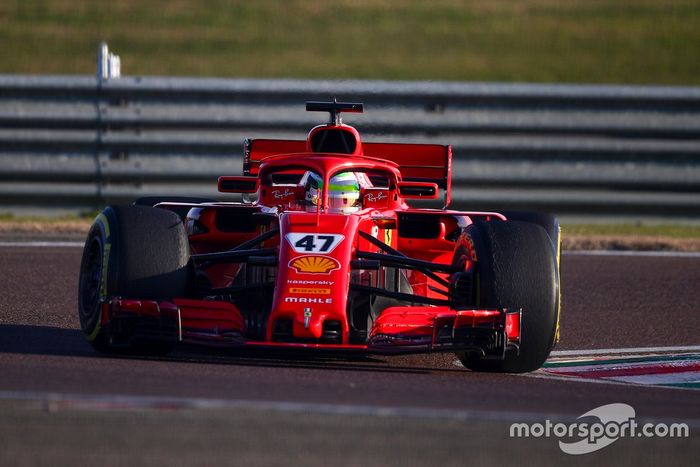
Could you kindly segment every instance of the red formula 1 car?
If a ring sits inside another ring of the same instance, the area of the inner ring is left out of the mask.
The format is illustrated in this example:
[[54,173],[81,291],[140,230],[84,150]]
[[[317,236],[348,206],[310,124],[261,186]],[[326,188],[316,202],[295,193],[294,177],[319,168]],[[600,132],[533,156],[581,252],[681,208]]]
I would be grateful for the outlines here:
[[[242,194],[242,203],[176,197],[139,199],[132,205],[109,206],[97,217],[87,237],[81,264],[79,287],[79,320],[89,343],[103,352],[126,348],[143,353],[165,353],[180,341],[236,348],[268,348],[382,354],[455,352],[467,368],[475,370],[522,372],[540,368],[558,338],[559,306],[559,225],[552,216],[529,213],[462,212],[448,209],[451,187],[451,146],[424,144],[363,143],[356,129],[341,122],[340,112],[362,112],[362,103],[308,102],[306,110],[330,112],[330,123],[312,128],[306,140],[246,140],[242,176],[219,177],[219,192]],[[443,209],[413,208],[406,201],[436,199],[444,193]]]

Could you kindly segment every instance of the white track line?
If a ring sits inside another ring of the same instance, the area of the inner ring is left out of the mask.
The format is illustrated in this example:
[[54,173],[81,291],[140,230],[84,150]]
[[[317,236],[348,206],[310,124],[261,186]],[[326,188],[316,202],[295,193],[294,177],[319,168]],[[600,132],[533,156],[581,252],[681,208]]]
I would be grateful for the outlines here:
[[0,241],[0,247],[80,247],[80,248],[84,247],[85,242],[59,241]]
[[550,357],[570,357],[602,355],[640,354],[651,353],[696,352],[700,352],[700,345],[694,345],[691,346],[650,347],[627,348],[607,349],[568,350],[554,351],[550,352]]
[[637,375],[625,376],[607,377],[608,380],[620,381],[629,383],[647,385],[656,385],[688,383],[696,383],[700,382],[700,371],[689,371],[689,372]]
[[[546,418],[555,422],[570,422],[575,415],[565,413],[514,411],[476,410],[429,408],[355,404],[345,404],[238,399],[220,399],[105,394],[100,395],[68,393],[0,391],[0,400],[31,401],[43,402],[48,410],[163,410],[200,410],[243,409],[305,414],[321,414],[347,416],[397,417],[461,421],[532,422],[540,422]],[[700,427],[700,419],[690,418],[681,420],[693,427]],[[644,422],[664,421],[663,418],[646,417],[637,419]],[[630,384],[608,381],[612,385],[628,385]]]
[[[53,405],[58,409],[87,410],[142,410],[147,409],[158,410],[162,408],[168,410],[181,409],[190,410],[235,409],[266,410],[280,412],[325,414],[346,416],[351,415],[382,417],[399,417],[465,421],[541,421],[544,416],[556,421],[564,421],[571,420],[572,416],[561,413],[546,414],[534,412],[449,409],[357,404],[345,404],[239,399],[219,399],[154,396],[124,395],[113,394],[101,395],[66,393],[0,391],[0,400],[13,400],[38,401]],[[700,426],[700,420],[693,421]]]
[[566,256],[623,256],[646,257],[662,257],[685,258],[700,258],[700,252],[659,251],[644,251],[622,250],[566,250],[562,252]]
[[521,377],[560,381],[568,383],[578,383],[604,385],[622,386],[655,390],[684,391],[699,391],[694,388],[678,386],[670,386],[646,384],[639,384],[630,382],[626,382],[612,379],[590,378],[575,376],[571,376],[557,375],[553,373],[546,373],[542,369],[529,373],[524,373],[517,376]]

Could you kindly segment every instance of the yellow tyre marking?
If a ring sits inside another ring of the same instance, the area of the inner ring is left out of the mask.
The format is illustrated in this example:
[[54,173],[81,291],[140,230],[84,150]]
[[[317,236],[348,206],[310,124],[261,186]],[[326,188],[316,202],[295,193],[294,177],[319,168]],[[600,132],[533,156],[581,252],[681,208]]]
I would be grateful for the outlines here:
[[[90,335],[86,336],[86,338],[88,342],[93,342],[97,337],[101,328],[101,315],[99,319],[98,319],[95,327]],[[100,309],[100,315],[102,314],[102,310]],[[99,305],[101,309],[101,304]]]
[[101,224],[105,233],[105,242],[103,246],[103,260],[100,275],[100,293],[99,316],[94,329],[86,338],[90,342],[94,341],[97,337],[101,329],[102,311],[101,303],[107,296],[107,278],[108,266],[111,248],[111,243],[109,243],[110,232],[109,221],[103,213],[100,213],[97,217],[95,221]]
[[104,213],[100,213],[97,217],[95,221],[96,222],[100,222],[102,225],[104,229],[105,233],[105,237],[108,238],[110,237],[110,233],[109,222]]
[[111,245],[110,243],[106,243],[103,248],[104,248],[103,257],[103,263],[100,280],[100,298],[105,299],[107,295],[107,277],[109,257],[110,257]]
[[557,299],[557,311],[555,333],[554,343],[558,343],[560,339],[560,325],[561,303],[561,278],[560,269],[561,247],[561,228],[562,227],[558,226],[558,240],[556,257],[558,286],[557,289],[558,294]]

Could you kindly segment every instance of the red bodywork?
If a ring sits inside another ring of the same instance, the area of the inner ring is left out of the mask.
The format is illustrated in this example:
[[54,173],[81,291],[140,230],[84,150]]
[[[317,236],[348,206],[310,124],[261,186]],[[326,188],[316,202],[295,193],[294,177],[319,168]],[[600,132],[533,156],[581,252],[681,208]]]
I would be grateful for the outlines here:
[[[484,357],[502,358],[506,349],[517,349],[520,338],[520,310],[481,309],[457,304],[449,298],[457,274],[468,275],[473,266],[472,256],[454,257],[461,240],[454,235],[475,220],[504,219],[499,213],[450,211],[451,146],[384,143],[362,143],[359,133],[350,126],[330,123],[312,129],[306,140],[246,140],[243,176],[220,177],[219,191],[257,194],[256,202],[191,204],[186,219],[192,257],[197,267],[197,282],[207,289],[197,299],[176,297],[162,302],[114,299],[103,305],[102,322],[103,326],[120,320],[149,319],[157,323],[161,333],[173,335],[176,340],[223,346],[320,349],[383,353],[399,353],[441,351],[479,351]],[[347,171],[362,172],[382,181],[375,186],[363,187],[360,194],[361,208],[350,214],[330,212],[328,186],[334,174]],[[395,303],[372,315],[365,327],[351,314],[362,309],[363,298],[387,289]],[[343,153],[314,150],[314,140],[321,132],[345,132],[355,145]],[[311,210],[305,202],[305,189],[298,179],[309,170],[319,175],[324,181],[319,204]],[[443,209],[421,209],[409,207],[407,199],[434,198],[439,188],[444,197]],[[496,349],[483,350],[480,335],[501,340]],[[179,210],[184,204],[164,202],[156,207]],[[401,265],[404,256],[418,265]],[[224,258],[222,252],[244,255]],[[395,284],[408,281],[403,291]]]

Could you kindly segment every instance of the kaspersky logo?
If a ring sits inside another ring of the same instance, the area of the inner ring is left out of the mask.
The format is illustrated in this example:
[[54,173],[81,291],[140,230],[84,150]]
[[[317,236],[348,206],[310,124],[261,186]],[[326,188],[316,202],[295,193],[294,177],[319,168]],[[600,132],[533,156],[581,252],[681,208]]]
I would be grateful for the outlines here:
[[301,256],[290,260],[289,267],[294,268],[298,274],[330,274],[330,272],[341,268],[338,261],[333,258],[325,256],[309,255]]

